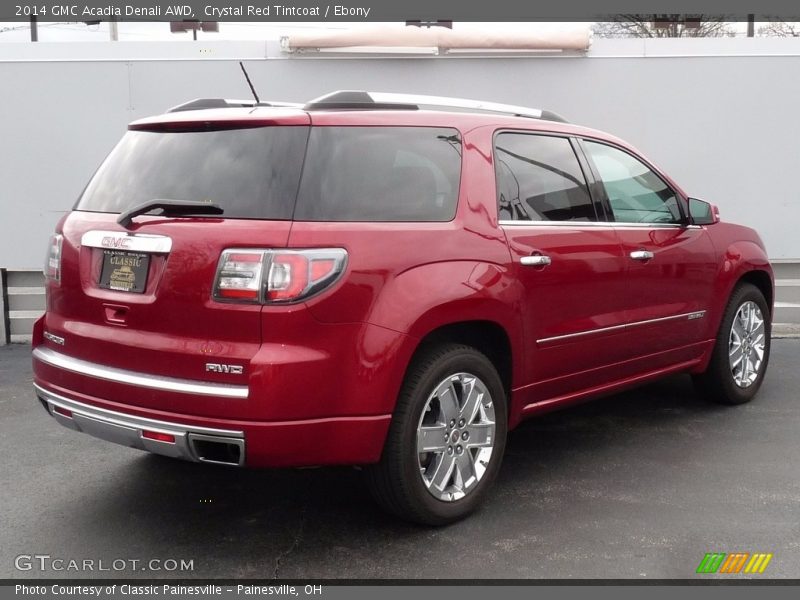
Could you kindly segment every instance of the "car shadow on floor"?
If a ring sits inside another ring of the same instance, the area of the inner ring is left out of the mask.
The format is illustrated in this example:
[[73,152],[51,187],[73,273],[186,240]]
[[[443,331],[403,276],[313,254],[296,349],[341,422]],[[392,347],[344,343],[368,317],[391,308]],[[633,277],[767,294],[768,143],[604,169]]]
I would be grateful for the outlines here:
[[[110,528],[124,536],[128,531],[132,544],[146,548],[168,541],[188,551],[211,574],[241,577],[269,577],[282,574],[282,563],[301,557],[305,564],[325,565],[340,551],[344,561],[353,560],[354,553],[391,544],[401,552],[405,545],[424,539],[432,549],[462,531],[491,531],[492,525],[519,504],[519,496],[536,495],[538,490],[573,484],[571,478],[587,486],[593,485],[592,472],[615,462],[622,470],[648,455],[643,450],[660,436],[680,444],[680,439],[700,435],[705,423],[713,423],[729,408],[712,405],[696,395],[687,376],[677,376],[631,391],[543,416],[524,423],[510,435],[503,467],[488,505],[474,517],[450,527],[438,530],[407,524],[383,513],[371,500],[358,470],[350,468],[247,470],[196,464],[149,455],[134,456],[108,484],[101,497],[87,498],[87,508],[76,528]],[[379,570],[366,572],[368,577],[387,576]],[[325,571],[319,568],[313,572],[322,577]]]

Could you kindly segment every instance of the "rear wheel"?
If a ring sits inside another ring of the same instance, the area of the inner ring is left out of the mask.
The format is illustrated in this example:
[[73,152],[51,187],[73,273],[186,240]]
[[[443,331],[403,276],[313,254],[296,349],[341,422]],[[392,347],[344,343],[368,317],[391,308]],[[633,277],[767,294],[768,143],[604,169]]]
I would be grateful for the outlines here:
[[731,296],[723,318],[709,366],[705,373],[694,377],[695,384],[700,392],[715,402],[734,405],[748,402],[755,396],[763,380],[769,360],[771,327],[769,308],[762,292],[751,284],[744,283],[737,286]]
[[504,450],[507,428],[505,391],[497,371],[487,357],[473,348],[455,344],[445,344],[426,351],[413,362],[403,385],[380,463],[366,468],[367,482],[376,500],[387,510],[404,519],[428,525],[442,525],[465,517],[480,504],[498,473]]

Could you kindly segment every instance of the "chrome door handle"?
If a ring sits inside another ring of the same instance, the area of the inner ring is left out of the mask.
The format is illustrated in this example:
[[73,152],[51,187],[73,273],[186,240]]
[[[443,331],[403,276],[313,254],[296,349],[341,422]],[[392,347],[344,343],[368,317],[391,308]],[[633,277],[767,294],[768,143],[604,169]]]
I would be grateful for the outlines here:
[[520,258],[520,263],[525,266],[545,266],[550,265],[552,261],[550,257],[545,255],[533,255],[529,256],[524,256]]
[[654,253],[649,251],[643,250],[638,250],[630,252],[630,258],[634,260],[641,261],[646,261],[650,260],[654,258]]

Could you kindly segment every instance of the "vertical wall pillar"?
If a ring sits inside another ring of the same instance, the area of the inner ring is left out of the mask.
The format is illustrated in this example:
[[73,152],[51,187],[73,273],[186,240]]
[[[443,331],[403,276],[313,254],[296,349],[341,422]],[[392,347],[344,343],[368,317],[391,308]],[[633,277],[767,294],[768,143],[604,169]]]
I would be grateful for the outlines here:
[[5,269],[0,269],[0,346],[8,344],[9,338],[9,331],[10,327],[8,310],[7,287],[7,278]]

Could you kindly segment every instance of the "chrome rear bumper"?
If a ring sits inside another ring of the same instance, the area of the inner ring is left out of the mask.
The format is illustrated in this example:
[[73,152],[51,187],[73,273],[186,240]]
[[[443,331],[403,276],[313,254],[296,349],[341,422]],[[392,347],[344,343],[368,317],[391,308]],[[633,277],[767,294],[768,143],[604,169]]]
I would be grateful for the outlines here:
[[[193,461],[236,466],[243,466],[245,459],[245,444],[244,433],[240,431],[206,428],[150,419],[103,409],[75,401],[54,393],[34,384],[37,395],[51,416],[63,426],[111,442],[166,456]],[[174,441],[162,441],[142,436],[144,432],[173,436]]]
[[39,346],[33,350],[33,358],[53,367],[90,377],[145,388],[154,389],[162,391],[214,396],[235,399],[248,399],[248,386],[243,386],[187,380],[147,374],[101,365],[69,356],[43,346]]

